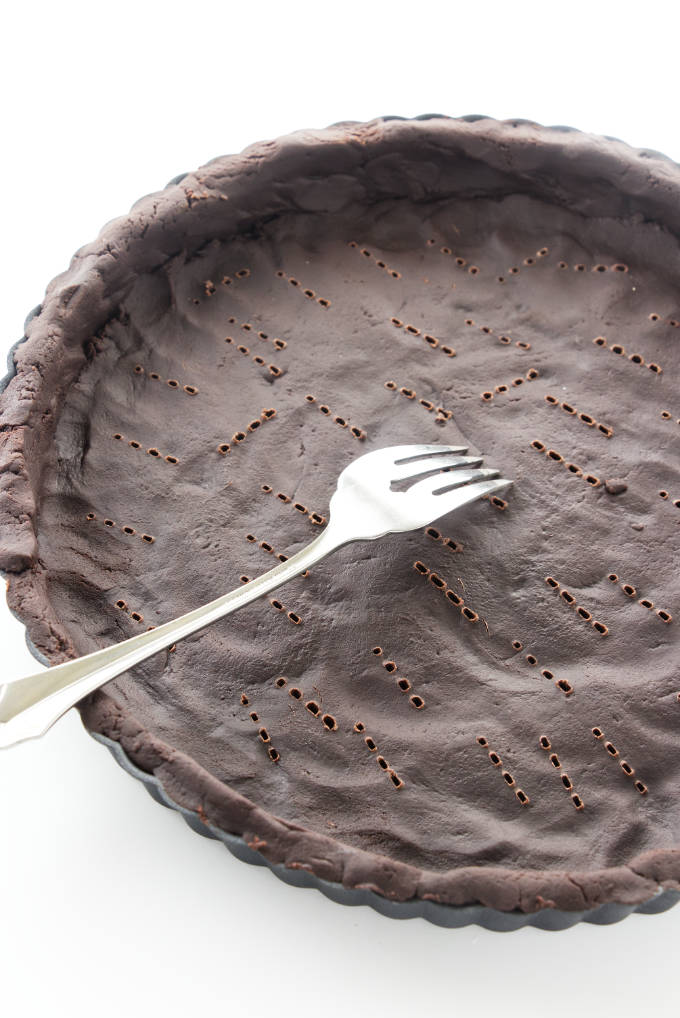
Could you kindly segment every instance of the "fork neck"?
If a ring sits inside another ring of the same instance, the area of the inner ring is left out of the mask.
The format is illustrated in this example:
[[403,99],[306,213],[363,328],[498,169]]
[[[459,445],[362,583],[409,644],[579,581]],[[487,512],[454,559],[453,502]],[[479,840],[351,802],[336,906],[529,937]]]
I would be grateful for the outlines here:
[[307,559],[309,565],[316,563],[340,547],[350,542],[353,538],[343,531],[342,527],[331,518],[321,532],[307,545],[287,561],[293,563],[299,556]]

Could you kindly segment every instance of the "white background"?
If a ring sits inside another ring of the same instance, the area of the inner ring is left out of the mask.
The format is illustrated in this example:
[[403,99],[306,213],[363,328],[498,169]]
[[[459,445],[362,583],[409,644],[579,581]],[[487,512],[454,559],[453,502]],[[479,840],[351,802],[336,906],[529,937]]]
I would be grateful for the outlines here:
[[[484,114],[578,127],[680,158],[676,11],[671,3],[453,3],[251,3],[17,3],[3,13],[2,92],[3,122],[0,355],[21,335],[24,315],[41,300],[46,285],[107,220],[126,212],[134,200],[209,159],[294,130],[390,114]],[[533,929],[499,935],[472,927],[453,932],[332,904],[315,891],[293,889],[263,870],[237,863],[221,846],[192,834],[178,815],[159,806],[85,732],[73,711],[42,740],[0,753],[0,1008],[9,1016],[189,1015],[214,1007],[233,1016],[353,1015],[392,1018],[408,1015],[560,1016],[605,1014],[621,1018],[677,1009],[677,945],[680,941],[680,907],[660,916],[632,916],[615,927],[580,926],[557,934]],[[2,675],[22,674],[38,667],[25,648],[22,628],[0,604]]]

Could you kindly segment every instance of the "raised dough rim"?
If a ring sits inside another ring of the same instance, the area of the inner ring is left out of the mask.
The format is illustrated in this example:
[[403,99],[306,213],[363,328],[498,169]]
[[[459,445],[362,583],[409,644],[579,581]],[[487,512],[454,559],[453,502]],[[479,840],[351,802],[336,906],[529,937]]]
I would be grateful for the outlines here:
[[[677,861],[680,851],[646,853],[643,858],[631,860],[631,865],[596,872],[599,877],[612,877],[625,871],[647,884],[644,900],[630,902],[632,897],[640,897],[640,886],[630,892],[626,903],[588,898],[581,884],[595,874],[563,874],[573,895],[575,886],[589,906],[582,910],[561,909],[548,899],[538,911],[526,912],[521,909],[521,887],[516,889],[516,903],[510,908],[497,907],[484,901],[484,897],[495,898],[497,894],[482,895],[478,884],[463,905],[432,900],[434,895],[418,896],[420,880],[412,888],[413,894],[405,897],[394,890],[384,893],[373,883],[355,881],[348,886],[315,873],[303,863],[289,865],[268,859],[254,848],[258,839],[256,832],[249,844],[244,837],[231,834],[209,822],[200,793],[197,811],[179,801],[185,794],[171,796],[161,779],[139,767],[121,745],[120,737],[133,735],[138,759],[143,758],[146,743],[151,759],[161,756],[160,771],[176,766],[181,779],[187,777],[185,764],[190,762],[193,779],[207,779],[213,793],[215,784],[227,789],[185,756],[160,743],[129,716],[121,713],[107,695],[99,692],[78,706],[86,728],[95,739],[106,744],[129,773],[142,780],[155,799],[179,811],[191,826],[208,836],[220,838],[232,852],[245,861],[268,865],[278,876],[299,886],[315,886],[334,900],[349,904],[368,904],[385,914],[400,918],[419,916],[441,926],[458,926],[476,923],[490,929],[507,930],[530,924],[546,929],[566,928],[581,920],[596,923],[615,922],[634,911],[655,912],[671,907],[680,897]],[[452,124],[471,124],[485,120],[496,133],[507,132],[526,125],[543,133],[560,132],[573,135],[590,145],[602,140],[615,143],[621,150],[616,154],[632,166],[637,158],[647,159],[646,170],[654,169],[668,182],[669,170],[677,171],[680,166],[662,153],[636,149],[615,138],[599,138],[568,127],[546,127],[527,120],[500,121],[477,115],[455,118],[439,114],[426,114],[415,118],[381,117],[367,123],[345,121],[330,126],[326,131],[341,129],[348,131],[375,129],[389,121],[414,122],[434,119],[445,120]],[[380,860],[387,864],[378,878],[395,877],[394,870],[409,870],[407,885],[411,885],[416,873],[427,880],[427,873],[379,856],[343,846],[347,854],[375,860],[374,869],[380,870]],[[91,708],[99,704],[119,739],[113,739],[96,730]],[[468,867],[467,872],[474,870],[482,877],[502,876],[512,883],[518,872],[495,867]],[[25,334],[8,353],[8,375],[0,383],[1,394],[17,373],[14,353],[28,338]],[[48,295],[63,294],[76,264],[75,258],[69,269],[48,286]],[[290,834],[300,831],[299,841],[304,839],[304,829],[282,822],[256,808],[247,812],[286,828]],[[31,623],[21,618],[26,626],[26,638],[30,651],[44,663],[48,661],[33,644],[30,634]],[[324,132],[308,131],[277,139],[282,142],[305,133],[316,143]],[[217,158],[195,172],[205,170],[226,159],[234,161],[243,158],[242,154]],[[527,871],[525,876],[556,878],[558,871]],[[644,874],[632,869],[636,862],[650,864],[654,874]],[[338,843],[323,836],[314,836],[316,848],[322,842]],[[28,317],[24,327],[43,310],[41,304]],[[166,188],[179,184],[187,174],[172,179]],[[123,226],[125,216],[104,227]],[[9,598],[12,574],[3,573],[7,579],[7,593]],[[248,147],[245,152],[257,151],[259,142]],[[150,195],[134,204],[133,209],[154,196]],[[680,179],[670,186],[680,193]],[[131,729],[124,733],[125,722],[131,722]],[[359,865],[362,877],[367,872]],[[664,862],[669,872],[664,876]],[[22,466],[26,463],[20,451]]]

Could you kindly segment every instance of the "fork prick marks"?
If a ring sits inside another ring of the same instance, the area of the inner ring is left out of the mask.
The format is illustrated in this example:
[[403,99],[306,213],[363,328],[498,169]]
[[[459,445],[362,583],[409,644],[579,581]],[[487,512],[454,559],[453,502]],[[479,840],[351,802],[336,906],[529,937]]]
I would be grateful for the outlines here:
[[[251,276],[251,271],[248,267],[237,270],[231,275],[223,275],[220,284],[226,288],[232,288],[239,282]],[[207,279],[203,281],[203,295],[211,299],[217,291],[217,287],[212,279]],[[193,299],[193,304],[200,304],[199,299]]]
[[[258,542],[256,536],[250,533],[246,534],[246,541],[251,544],[255,544],[258,543],[260,548],[265,552],[269,554],[273,554],[279,561],[284,562],[288,560],[289,556],[281,553],[276,553],[274,548],[269,542],[262,540]],[[308,577],[310,571],[306,570],[299,574],[303,577]]]
[[[581,263],[574,263],[570,270],[580,273],[584,273],[589,272],[599,274],[609,271],[617,273],[628,273],[629,267],[624,263],[618,262],[608,266],[603,263],[598,263],[591,266]],[[560,260],[557,265],[558,270],[562,271],[569,270],[570,266],[566,261]]]
[[285,280],[307,298],[319,304],[322,308],[327,309],[331,307],[331,301],[324,297],[319,296],[312,289],[304,287],[302,283],[296,277],[287,275],[283,270],[276,271],[276,277],[280,279]]
[[[182,391],[187,394],[192,396],[197,395],[199,391],[197,387],[192,384],[183,384],[177,379],[171,378],[164,381],[169,389],[174,390]],[[146,375],[150,380],[163,382],[161,375],[156,371],[146,371],[142,364],[138,363],[134,365],[133,372],[137,375]]]
[[[248,334],[255,336],[264,342],[269,342],[278,350],[284,350],[287,346],[287,341],[281,339],[276,337],[272,337],[267,333],[262,330],[257,330],[251,322],[243,322],[239,323],[235,317],[231,316],[228,320],[229,324],[237,326]],[[226,342],[235,342],[234,337],[227,337]]]
[[[660,412],[661,418],[665,421],[671,421],[674,415],[669,410],[665,409]],[[676,423],[680,426],[680,418],[677,418]]]
[[[670,612],[665,609],[659,608],[655,608],[654,602],[646,596],[641,598],[637,601],[638,605],[650,611],[654,611],[659,620],[666,624],[670,624],[673,618]],[[634,600],[640,592],[635,586],[623,580],[620,584],[620,588],[627,597]],[[619,583],[619,576],[615,573],[610,573],[607,578],[611,582],[615,584]]]
[[263,424],[273,419],[276,415],[276,408],[265,408],[260,412],[260,417],[252,420],[247,426],[247,431],[237,431],[232,437],[231,442],[222,442],[217,447],[218,453],[223,456],[229,455],[233,448],[245,441],[247,437],[247,433],[254,433]]
[[[321,403],[318,406],[319,411],[325,416],[332,420],[339,426],[344,429],[355,438],[363,442],[367,436],[364,430],[355,425],[350,425],[349,420],[339,415],[334,415],[328,405]],[[312,394],[307,394],[304,399],[308,405],[312,405],[317,404],[317,398]]]
[[364,735],[364,741],[369,753],[375,754],[374,758],[379,766],[387,775],[396,789],[400,789],[404,787],[404,782],[383,756],[378,753],[378,746],[374,739],[369,735],[365,735],[365,725],[360,721],[356,721],[353,727],[354,732]]
[[390,322],[397,328],[402,328],[410,335],[421,338],[430,348],[434,350],[438,349],[448,357],[452,357],[456,356],[456,351],[450,345],[444,344],[436,337],[418,327],[411,324],[406,324],[397,317],[391,317]]
[[496,751],[490,748],[488,740],[485,736],[481,735],[476,738],[477,744],[488,751],[488,758],[491,764],[499,770],[504,781],[508,787],[514,790],[516,798],[522,806],[527,806],[531,803],[527,794],[522,789],[517,787],[515,780],[511,773],[504,768],[502,759]]
[[494,398],[494,394],[505,394],[509,392],[511,387],[520,387],[525,381],[532,381],[539,377],[538,369],[532,368],[523,376],[517,376],[510,382],[496,385],[494,389],[487,389],[481,393],[481,397],[484,402],[491,402]]
[[[269,374],[276,378],[280,377],[283,373],[281,368],[274,364],[267,364],[264,358],[257,354],[251,357],[252,361],[260,367],[267,367]],[[239,344],[234,347],[244,356],[251,356],[251,353],[250,348],[243,344]],[[236,345],[232,336],[226,336],[223,341],[229,345]]]
[[582,811],[585,805],[581,797],[575,790],[572,782],[568,774],[561,769],[561,764],[557,753],[553,749],[550,739],[543,734],[539,739],[539,746],[544,751],[550,753],[549,761],[553,768],[560,771],[560,779],[562,786],[570,795],[571,800],[577,811]]
[[[271,736],[269,731],[262,723],[259,713],[252,708],[249,712],[249,717],[253,724],[258,725],[257,737],[266,749],[269,759],[274,763],[280,762],[280,753],[276,750],[271,741]],[[250,699],[245,693],[242,693],[240,699],[241,706],[252,706]]]
[[[458,254],[458,255],[447,245],[438,246],[438,253],[446,257],[452,257],[456,266],[460,269],[467,269],[471,275],[477,275],[480,269],[474,264],[469,264],[467,259]],[[435,247],[437,243],[436,239],[430,238],[426,243],[426,247]]]
[[[328,732],[333,732],[338,731],[338,725],[336,717],[328,712],[324,712],[320,703],[313,698],[305,701],[303,690],[296,686],[292,686],[287,690],[292,699],[304,703],[305,708],[311,716],[321,721],[324,730]],[[286,676],[278,676],[275,681],[275,686],[280,689],[284,689],[288,682]]]
[[[156,539],[154,536],[146,533],[139,533],[136,529],[129,525],[121,525],[120,529],[125,536],[138,537],[146,544],[153,544]],[[100,522],[108,529],[114,529],[116,525],[115,521],[109,518],[102,518]],[[87,513],[85,518],[89,522],[97,521],[97,516],[93,511]]]
[[662,318],[662,316],[656,312],[651,312],[647,317],[650,322],[659,323],[659,322],[663,325],[668,325],[674,328],[680,328],[680,319],[676,318]]
[[[291,610],[288,610],[278,598],[273,598],[269,600],[270,605],[278,612],[285,614],[290,622],[295,625],[299,625],[302,624],[302,618],[298,613]],[[250,583],[252,578],[243,573],[240,577],[240,583]]]
[[458,542],[451,538],[444,536],[435,528],[431,526],[425,529],[425,534],[433,541],[440,542],[452,552],[455,553],[461,553],[464,547],[462,543]]
[[[232,276],[225,274],[221,280],[221,285],[225,287],[232,287],[237,283],[251,276],[251,270],[246,267],[235,271]],[[210,296],[214,293],[216,289],[209,279],[205,283],[206,295]]]
[[[613,760],[618,760],[619,766],[622,772],[627,778],[634,779],[636,775],[634,768],[625,760],[619,759],[619,751],[610,741],[606,740],[604,732],[599,726],[595,726],[591,730],[593,737],[602,744],[604,749]],[[647,787],[638,777],[634,781],[634,787],[639,794],[646,795],[648,791]]]
[[[498,337],[498,342],[506,346],[510,345],[513,341],[509,335],[501,333]],[[531,343],[522,340],[514,341],[514,345],[518,348],[524,350],[531,350]],[[487,335],[494,335],[494,329],[485,324],[478,327],[480,331]],[[464,324],[470,328],[476,325],[474,319],[466,318]]]
[[506,500],[502,499],[497,496],[488,496],[484,495],[486,496],[482,496],[482,500],[488,501],[493,507],[499,511],[503,511],[507,510],[509,504]]
[[668,490],[662,489],[658,492],[659,497],[663,499],[664,501],[669,502],[677,509],[680,509],[680,498],[675,498],[671,499],[671,496]]
[[[626,356],[626,350],[622,345],[614,343],[610,345],[605,337],[599,336],[592,339],[594,344],[602,349],[607,349],[612,353],[622,358],[627,357],[628,361],[639,366],[645,366],[645,361],[643,357],[637,352]],[[650,371],[658,375],[662,374],[662,368],[656,363],[650,361],[646,366]]]
[[401,278],[401,273],[392,267],[388,266],[382,258],[376,257],[372,251],[365,247],[361,246],[354,240],[347,243],[350,248],[354,249],[366,259],[373,262],[376,266],[386,272],[392,278],[397,279]]
[[533,449],[546,455],[553,463],[561,465],[569,472],[575,476],[581,477],[584,481],[592,487],[599,487],[602,483],[599,477],[591,473],[586,473],[575,463],[565,460],[562,454],[556,450],[551,448],[547,448],[545,444],[536,438],[530,444]]
[[[177,465],[179,461],[178,457],[172,454],[164,455],[157,447],[153,446],[145,450],[149,456],[157,460],[173,465]],[[136,439],[126,439],[126,436],[119,432],[112,434],[113,439],[124,445],[127,440],[127,446],[136,450],[143,449],[142,443]]]
[[[120,598],[115,601],[115,607],[127,614],[136,623],[141,625],[144,621],[144,615],[138,610],[130,610],[128,603],[122,598]],[[174,643],[165,649],[169,653],[174,653],[176,650],[176,644]],[[157,629],[155,625],[149,625],[146,629],[147,632]]]
[[[276,493],[276,498],[284,504],[290,505],[294,510],[307,517],[311,523],[317,526],[323,525],[327,522],[327,518],[321,514],[315,511],[309,511],[305,505],[298,501],[294,501],[291,497],[280,491]],[[275,494],[272,486],[268,484],[263,484],[260,489],[266,494]]]
[[441,592],[451,604],[455,607],[459,608],[461,615],[469,622],[474,624],[481,620],[477,612],[468,605],[466,605],[461,595],[448,586],[446,579],[433,571],[422,562],[418,560],[412,564],[414,569],[423,579],[429,580],[433,587]]
[[[403,693],[410,693],[409,702],[414,709],[421,710],[425,707],[425,701],[418,695],[411,692],[412,688],[411,683],[405,676],[395,678],[396,687]],[[381,662],[384,668],[390,676],[398,671],[398,667],[395,661],[387,659]],[[382,646],[376,646],[371,649],[371,654],[382,659],[384,653]]]
[[570,415],[578,419],[587,426],[591,428],[595,428],[608,438],[612,437],[614,433],[613,428],[606,424],[596,421],[592,415],[580,411],[571,404],[565,401],[560,402],[558,398],[550,394],[546,394],[544,398],[547,404],[554,407],[561,406],[561,409]]
[[115,601],[115,607],[129,615],[132,620],[140,625],[144,620],[144,616],[137,610],[130,611],[127,603],[122,597]]
[[545,258],[549,253],[549,247],[544,246],[533,254],[526,256],[523,260],[523,264],[528,267],[538,264],[540,259]]
[[[556,679],[552,670],[544,667],[540,672],[541,676],[549,680],[554,680],[555,686],[563,692],[568,697],[574,693],[574,688],[568,680],[564,679]],[[539,663],[536,657],[533,653],[529,652],[525,656],[525,663],[532,667],[539,667]],[[512,648],[516,653],[524,649],[522,642],[515,639],[512,643]]]
[[384,383],[384,387],[391,391],[398,391],[404,397],[409,400],[414,400],[418,399],[418,403],[429,413],[436,412],[435,423],[442,425],[453,417],[453,412],[440,406],[436,406],[432,401],[417,397],[415,390],[409,387],[398,387],[397,383],[393,380],[389,380]]
[[545,576],[545,582],[550,589],[554,591],[565,604],[573,609],[579,618],[584,621],[590,623],[594,630],[602,636],[606,636],[610,633],[608,627],[603,623],[597,620],[593,619],[592,614],[588,609],[577,603],[577,599],[567,588],[562,588],[559,582],[553,576]]

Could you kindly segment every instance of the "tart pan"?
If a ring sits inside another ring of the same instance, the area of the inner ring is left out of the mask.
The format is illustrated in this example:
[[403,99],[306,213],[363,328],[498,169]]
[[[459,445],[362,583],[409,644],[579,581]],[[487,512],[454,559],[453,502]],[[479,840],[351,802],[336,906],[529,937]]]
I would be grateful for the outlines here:
[[[548,929],[565,928],[579,921],[602,923],[614,922],[633,911],[650,912],[660,911],[675,903],[678,893],[675,872],[662,873],[657,883],[646,877],[647,895],[644,901],[598,903],[590,908],[569,910],[546,906],[534,912],[489,907],[482,902],[458,905],[414,898],[400,901],[366,887],[352,887],[327,879],[305,868],[292,868],[267,859],[258,849],[258,838],[247,840],[222,830],[210,823],[203,808],[189,810],[180,785],[169,784],[175,791],[174,799],[156,775],[137,766],[145,757],[144,751],[135,754],[138,763],[133,762],[118,741],[96,730],[97,702],[102,705],[96,694],[80,706],[86,725],[94,736],[108,746],[122,765],[146,784],[154,798],[180,810],[192,827],[212,837],[219,837],[233,853],[243,860],[267,865],[280,877],[301,886],[316,886],[333,899],[349,904],[368,904],[385,914],[400,918],[419,916],[443,926],[457,926],[476,923],[492,929],[506,930],[529,924]],[[566,128],[545,129],[530,122],[514,121],[508,123],[514,131],[525,126],[546,135],[547,131],[555,132],[562,142],[566,134],[579,133]],[[656,153],[643,153],[662,179],[673,164]],[[29,614],[28,646],[46,663],[46,659],[32,646],[30,612],[25,611],[19,613],[23,622]],[[17,563],[10,561],[7,571],[11,575],[25,553],[20,544],[16,552]],[[13,350],[10,355],[10,374],[4,384],[8,383],[16,369]],[[388,117],[372,123],[376,130],[389,121],[403,119]],[[486,118],[460,118],[459,124],[473,124]],[[345,122],[334,126],[348,130],[363,126]],[[72,294],[67,292],[62,297],[63,306],[67,306]],[[432,115],[415,120],[448,119]],[[183,177],[173,180],[168,187],[179,185]],[[58,655],[60,648],[53,649],[53,658]],[[33,315],[43,313],[40,307]]]

